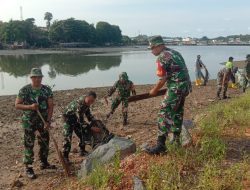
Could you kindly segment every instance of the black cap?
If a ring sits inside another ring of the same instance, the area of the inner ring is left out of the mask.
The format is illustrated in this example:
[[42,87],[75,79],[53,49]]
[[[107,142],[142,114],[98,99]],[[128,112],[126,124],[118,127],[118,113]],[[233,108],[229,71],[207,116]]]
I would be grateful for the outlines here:
[[248,54],[247,53],[246,58],[249,58],[250,56],[250,54]]
[[235,59],[233,57],[229,57],[229,61]]

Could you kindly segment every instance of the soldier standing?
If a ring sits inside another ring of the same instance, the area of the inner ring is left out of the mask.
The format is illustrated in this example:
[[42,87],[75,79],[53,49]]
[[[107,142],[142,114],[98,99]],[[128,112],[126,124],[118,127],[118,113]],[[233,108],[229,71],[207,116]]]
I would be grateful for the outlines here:
[[82,96],[76,100],[74,100],[68,105],[64,111],[63,115],[64,121],[64,127],[63,125],[64,131],[63,133],[64,137],[63,150],[63,154],[65,161],[69,163],[69,155],[71,147],[72,136],[73,132],[73,130],[81,142],[79,142],[80,152],[80,156],[84,156],[88,154],[88,153],[85,149],[85,129],[86,129],[91,126],[84,120],[84,115],[86,116],[89,122],[94,122],[95,120],[94,116],[91,114],[90,107],[93,103],[94,105],[97,96],[95,92],[91,91],[86,95]]
[[232,66],[234,65],[230,64],[226,64],[226,66],[219,71],[217,75],[217,87],[218,85],[217,94],[217,98],[220,100],[221,99],[220,94],[223,88],[223,97],[221,98],[226,99],[229,97],[225,94],[227,93],[228,85],[230,79],[232,74]]
[[166,147],[165,142],[169,132],[173,132],[174,136],[173,141],[180,145],[180,135],[182,127],[184,108],[185,99],[192,89],[189,74],[184,60],[180,53],[174,50],[165,47],[164,42],[161,36],[153,36],[149,41],[150,46],[149,47],[154,55],[157,56],[156,64],[157,66],[157,73],[159,80],[154,88],[150,92],[150,96],[155,96],[157,93],[164,85],[167,81],[167,91],[165,96],[161,104],[160,110],[158,114],[158,128],[159,128],[157,144],[156,146],[146,149],[146,152],[150,154],[158,154],[166,152]]
[[109,97],[117,90],[118,93],[114,100],[112,102],[111,109],[110,113],[107,114],[107,118],[108,118],[113,114],[115,110],[119,105],[121,102],[122,104],[123,123],[123,125],[127,125],[128,111],[128,99],[130,96],[131,91],[132,93],[132,95],[136,95],[135,87],[134,86],[132,81],[130,81],[126,72],[122,72],[119,76],[119,80],[115,82],[115,83],[112,88],[108,90],[108,94],[107,96],[104,97],[107,103],[108,103],[107,98],[109,95]]
[[[32,68],[30,76],[31,80],[31,84],[29,84],[20,89],[16,99],[15,104],[16,109],[23,110],[22,122],[22,126],[24,130],[24,156],[23,161],[26,167],[26,173],[29,178],[34,179],[36,178],[32,165],[34,160],[34,151],[33,151],[35,139],[36,133],[37,135],[38,143],[40,147],[39,153],[39,157],[41,162],[40,169],[55,169],[57,168],[53,165],[48,164],[49,142],[49,134],[48,130],[50,127],[51,120],[53,112],[53,94],[51,88],[41,83],[43,75],[40,68]],[[41,119],[37,113],[38,109],[41,113],[46,122],[45,126]]]

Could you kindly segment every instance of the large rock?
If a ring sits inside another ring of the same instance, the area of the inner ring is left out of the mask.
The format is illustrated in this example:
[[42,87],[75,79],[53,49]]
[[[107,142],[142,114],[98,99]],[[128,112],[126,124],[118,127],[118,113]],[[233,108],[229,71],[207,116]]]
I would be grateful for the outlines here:
[[[185,147],[191,144],[192,142],[192,137],[190,133],[189,134],[189,129],[191,129],[195,127],[193,121],[189,120],[183,120],[183,122],[181,134],[180,137],[181,135],[181,144],[184,148]],[[173,136],[171,134],[170,139],[171,141],[173,137]]]
[[111,139],[108,143],[100,146],[96,149],[89,155],[87,157],[82,163],[81,165],[81,169],[79,170],[78,175],[80,177],[86,177],[94,168],[96,164],[104,164],[109,162],[114,158],[117,153],[117,151],[119,151],[120,159],[122,159],[127,156],[133,154],[136,150],[136,146],[134,142],[128,139],[127,139],[120,137],[115,136],[115,137]]

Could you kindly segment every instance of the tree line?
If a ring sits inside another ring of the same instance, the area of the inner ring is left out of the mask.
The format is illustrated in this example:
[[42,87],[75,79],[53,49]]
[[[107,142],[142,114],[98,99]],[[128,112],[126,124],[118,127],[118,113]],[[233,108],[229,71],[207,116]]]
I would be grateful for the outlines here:
[[92,46],[97,45],[101,46],[108,45],[120,45],[125,43],[129,43],[128,36],[122,36],[122,32],[119,26],[115,25],[112,25],[107,22],[99,22],[95,25],[87,22],[83,20],[79,20],[71,18],[64,20],[55,20],[52,24],[51,22],[53,15],[47,11],[44,16],[44,20],[46,21],[46,27],[38,27],[35,23],[35,18],[28,18],[25,20],[11,20],[8,22],[0,22],[0,43],[5,44],[24,43],[31,47],[51,47],[59,44],[60,43],[84,43],[87,45]]

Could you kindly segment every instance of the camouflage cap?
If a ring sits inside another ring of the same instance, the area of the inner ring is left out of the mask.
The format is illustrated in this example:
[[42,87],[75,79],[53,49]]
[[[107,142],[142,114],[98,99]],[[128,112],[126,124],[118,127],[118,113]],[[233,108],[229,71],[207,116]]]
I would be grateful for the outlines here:
[[42,72],[40,68],[32,68],[31,70],[30,77],[43,77],[43,76]]
[[151,49],[153,47],[161,45],[165,45],[164,44],[163,38],[159,35],[160,36],[154,36],[149,39],[149,47],[147,48]]
[[126,72],[122,72],[119,76],[119,79],[128,80],[128,76]]

